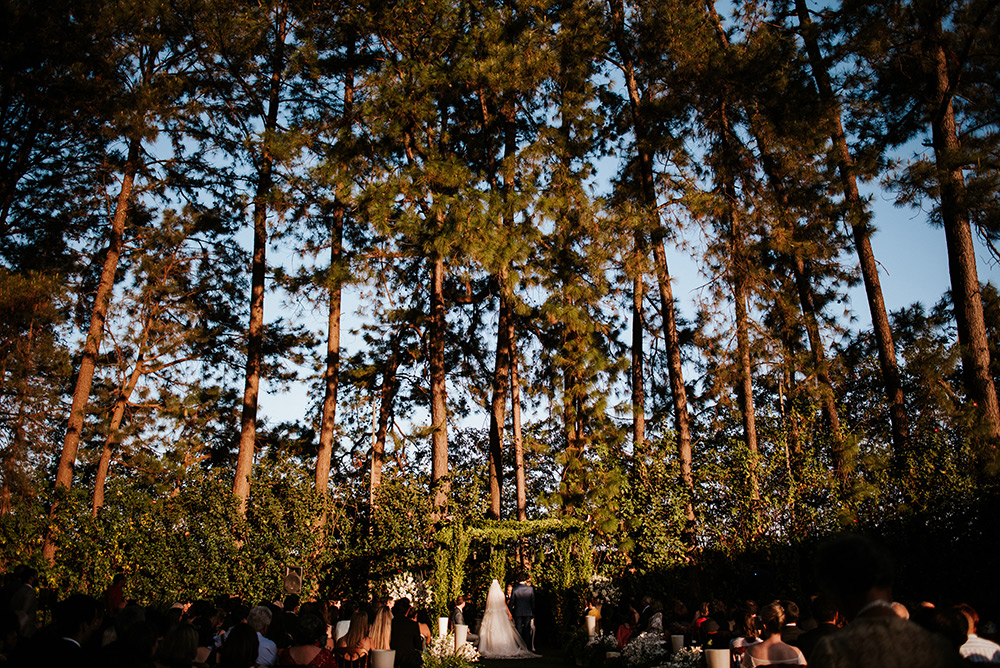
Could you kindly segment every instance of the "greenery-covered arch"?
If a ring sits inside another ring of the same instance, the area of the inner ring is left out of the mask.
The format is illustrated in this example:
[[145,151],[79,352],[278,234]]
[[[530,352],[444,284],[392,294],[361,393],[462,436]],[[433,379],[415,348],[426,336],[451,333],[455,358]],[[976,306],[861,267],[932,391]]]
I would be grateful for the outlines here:
[[553,541],[537,547],[551,550],[546,558],[535,560],[541,565],[534,573],[537,583],[552,594],[554,605],[553,614],[558,625],[565,619],[569,594],[575,586],[586,582],[592,572],[592,553],[589,530],[582,521],[572,518],[551,518],[525,521],[512,521],[483,520],[467,526],[457,519],[442,528],[434,535],[437,546],[435,557],[435,608],[438,614],[446,614],[448,605],[463,591],[470,548],[476,542],[490,547],[489,576],[502,582],[506,575],[506,549],[496,549],[504,546],[509,542],[532,537],[550,536]]

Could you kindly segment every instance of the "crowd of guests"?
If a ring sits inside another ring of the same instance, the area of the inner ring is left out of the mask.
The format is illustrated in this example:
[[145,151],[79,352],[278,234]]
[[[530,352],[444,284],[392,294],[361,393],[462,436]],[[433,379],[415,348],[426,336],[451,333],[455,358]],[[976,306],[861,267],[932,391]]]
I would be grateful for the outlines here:
[[972,663],[1000,663],[1000,634],[995,623],[982,621],[974,608],[967,604],[937,606],[922,600],[905,605],[891,599],[892,569],[888,557],[875,544],[858,536],[845,536],[827,544],[820,552],[817,571],[823,591],[808,598],[803,610],[792,600],[778,600],[761,605],[749,600],[730,605],[718,600],[700,603],[693,611],[679,600],[647,596],[612,607],[597,600],[588,601],[587,616],[596,617],[599,631],[613,637],[621,650],[638,637],[658,636],[666,649],[671,646],[670,636],[682,636],[685,645],[712,649],[730,649],[733,666],[809,665],[827,667],[876,668],[936,666],[959,666]]
[[[124,575],[116,576],[101,600],[84,594],[65,595],[52,609],[51,621],[40,619],[36,590],[38,575],[31,567],[20,567],[5,575],[0,598],[0,667],[95,666],[111,668],[270,668],[274,666],[311,666],[315,668],[374,668],[371,656],[378,650],[394,650],[394,668],[419,668],[423,649],[431,640],[431,620],[427,611],[418,611],[407,598],[366,602],[300,602],[297,596],[251,606],[234,596],[174,605],[165,610],[126,600]],[[615,606],[591,600],[587,613],[594,625],[624,649],[637,638],[654,636],[670,647],[670,636],[681,636],[685,645],[729,650],[735,666],[811,665],[821,668],[935,668],[977,663],[1000,663],[997,626],[967,604],[936,606],[921,600],[903,605],[892,598],[892,568],[888,556],[870,541],[858,536],[844,536],[825,545],[819,552],[817,568],[821,591],[807,600],[803,610],[794,601],[782,600],[759,605],[749,600],[730,606],[714,599],[690,609],[678,600],[647,596]],[[461,597],[452,608],[451,623],[462,624],[476,616]]]
[[373,650],[394,650],[394,668],[419,668],[422,650],[432,637],[428,612],[417,610],[407,598],[366,602],[300,602],[298,595],[290,595],[278,602],[265,602],[252,606],[237,598],[228,596],[174,605],[165,610],[125,600],[123,591],[124,577],[116,577],[101,600],[84,594],[67,595],[53,607],[50,623],[39,624],[35,570],[23,566],[11,573],[0,597],[3,625],[0,640],[0,667],[149,668],[270,668],[274,666],[308,666],[314,668],[370,668]]

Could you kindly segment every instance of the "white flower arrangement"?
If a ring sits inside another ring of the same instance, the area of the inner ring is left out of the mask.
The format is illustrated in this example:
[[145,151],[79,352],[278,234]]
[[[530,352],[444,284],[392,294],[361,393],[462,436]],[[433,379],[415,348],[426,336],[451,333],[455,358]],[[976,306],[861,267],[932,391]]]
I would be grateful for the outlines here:
[[593,637],[588,641],[587,645],[602,649],[608,651],[616,651],[618,647],[616,638],[610,634],[602,634]]
[[620,591],[618,587],[614,585],[611,579],[607,577],[599,575],[592,575],[589,580],[587,586],[588,592],[593,599],[603,601],[611,605],[617,605],[620,599]]
[[656,633],[644,633],[628,641],[623,650],[623,658],[628,666],[656,666],[663,665],[668,653],[669,642],[664,640],[663,635]]
[[457,657],[471,663],[479,662],[480,656],[478,651],[471,643],[466,642],[456,648],[455,635],[450,632],[445,635],[433,637],[429,644],[425,649],[425,653],[436,659],[440,660],[450,657]]
[[703,651],[701,647],[684,647],[677,651],[673,656],[669,664],[669,668],[700,668],[705,665],[705,660],[703,656]]
[[393,599],[408,598],[415,607],[422,608],[430,608],[433,602],[433,589],[425,580],[415,578],[413,574],[408,572],[402,572],[393,577],[386,585],[388,595]]

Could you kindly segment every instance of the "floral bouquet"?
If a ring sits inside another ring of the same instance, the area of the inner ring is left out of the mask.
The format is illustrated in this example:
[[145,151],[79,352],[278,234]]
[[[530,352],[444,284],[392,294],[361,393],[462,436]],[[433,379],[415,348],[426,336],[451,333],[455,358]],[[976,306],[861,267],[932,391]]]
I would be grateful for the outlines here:
[[413,574],[408,572],[403,572],[394,576],[387,584],[387,593],[393,599],[408,598],[415,607],[429,609],[433,603],[433,588],[425,580],[415,578]]
[[668,653],[669,643],[664,641],[663,635],[656,633],[643,633],[628,642],[623,649],[623,658],[627,665],[640,667],[651,666],[660,666],[665,664]]
[[702,668],[705,664],[702,647],[684,647],[677,651],[673,656],[669,664],[669,668]]
[[466,642],[456,648],[455,635],[450,632],[445,635],[433,637],[424,652],[423,668],[468,668],[480,660],[480,655],[472,643]]
[[588,594],[595,600],[600,600],[612,605],[617,605],[620,599],[620,590],[612,582],[610,578],[598,575],[594,575],[590,577],[587,586]]

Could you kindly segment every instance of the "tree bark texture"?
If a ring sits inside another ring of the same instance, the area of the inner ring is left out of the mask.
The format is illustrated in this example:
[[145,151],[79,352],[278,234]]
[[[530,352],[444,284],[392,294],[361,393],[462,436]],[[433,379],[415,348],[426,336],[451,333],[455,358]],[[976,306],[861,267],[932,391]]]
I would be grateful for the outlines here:
[[909,423],[891,329],[881,287],[878,268],[870,240],[871,230],[867,208],[859,193],[855,165],[848,146],[842,122],[840,105],[835,93],[819,46],[816,27],[811,19],[805,0],[796,0],[796,11],[814,79],[827,115],[838,173],[848,210],[848,218],[863,280],[877,346],[885,396],[890,408],[890,419],[896,470],[900,471],[909,452]]
[[[960,149],[953,104],[953,95],[945,50],[938,38],[929,47],[933,59],[934,91],[932,123],[932,139],[940,191],[940,207],[947,245],[953,302],[963,366],[964,382],[977,410],[982,435],[987,443],[989,464],[996,465],[996,447],[1000,441],[1000,407],[990,369],[990,355],[974,246],[965,199],[965,184],[959,161]],[[934,32],[940,36],[939,23]]]
[[254,196],[253,223],[253,251],[252,258],[250,308],[247,343],[247,358],[241,418],[241,430],[237,463],[232,493],[238,498],[240,514],[245,514],[250,492],[250,478],[255,453],[256,431],[263,343],[265,286],[266,278],[266,254],[268,239],[267,221],[270,193],[273,186],[274,157],[269,136],[277,129],[284,58],[285,18],[280,16],[271,65],[271,75],[257,183]]
[[333,443],[336,426],[336,415],[340,362],[341,317],[342,307],[342,282],[340,277],[339,266],[343,252],[343,232],[345,208],[341,202],[335,202],[331,223],[331,241],[330,266],[333,284],[329,287],[328,312],[328,332],[326,356],[326,365],[324,371],[324,398],[322,410],[321,426],[315,473],[315,488],[317,492],[328,494],[328,484],[331,467]]
[[633,62],[624,35],[624,0],[608,0],[615,25],[614,32],[627,87],[640,171],[640,186],[644,204],[650,212],[651,217],[654,266],[659,289],[664,339],[668,356],[668,371],[677,441],[678,455],[681,467],[681,482],[687,493],[685,504],[685,526],[682,531],[682,537],[689,550],[693,550],[696,519],[694,508],[694,485],[693,481],[690,419],[683,376],[679,337],[677,332],[675,307],[663,239],[666,233],[656,212],[656,198],[653,168],[653,157],[649,144],[645,118],[642,113],[641,100]]
[[442,515],[446,512],[447,504],[450,494],[448,479],[447,395],[445,361],[445,338],[446,328],[444,294],[444,260],[435,256],[431,261],[430,292],[431,311],[427,335],[430,373],[432,461],[431,483],[435,513]]
[[[104,495],[106,480],[112,454],[120,439],[120,427],[131,396],[138,382],[145,370],[145,358],[143,353],[140,349],[133,370],[124,386],[120,389],[113,410],[112,417],[104,443],[95,478],[91,513],[92,517],[97,517],[98,513],[104,502]],[[149,323],[147,322],[144,334],[148,331]]]
[[[503,482],[503,440],[508,385],[510,376],[511,347],[509,322],[511,317],[509,301],[506,296],[506,288],[501,287],[498,321],[496,352],[493,380],[488,453],[489,474],[490,506],[487,517],[491,519],[500,519]],[[501,270],[499,278],[502,286],[507,282],[507,270]]]
[[[114,280],[123,246],[124,232],[130,208],[130,201],[138,168],[141,142],[134,138],[129,145],[122,182],[110,228],[107,248],[91,314],[91,318],[73,394],[66,432],[56,475],[56,487],[68,490],[71,485],[97,358],[104,333],[104,327],[114,287]],[[50,563],[54,563],[55,551],[54,537],[51,526],[43,545],[43,557]],[[54,503],[49,516],[54,516],[56,508]]]

